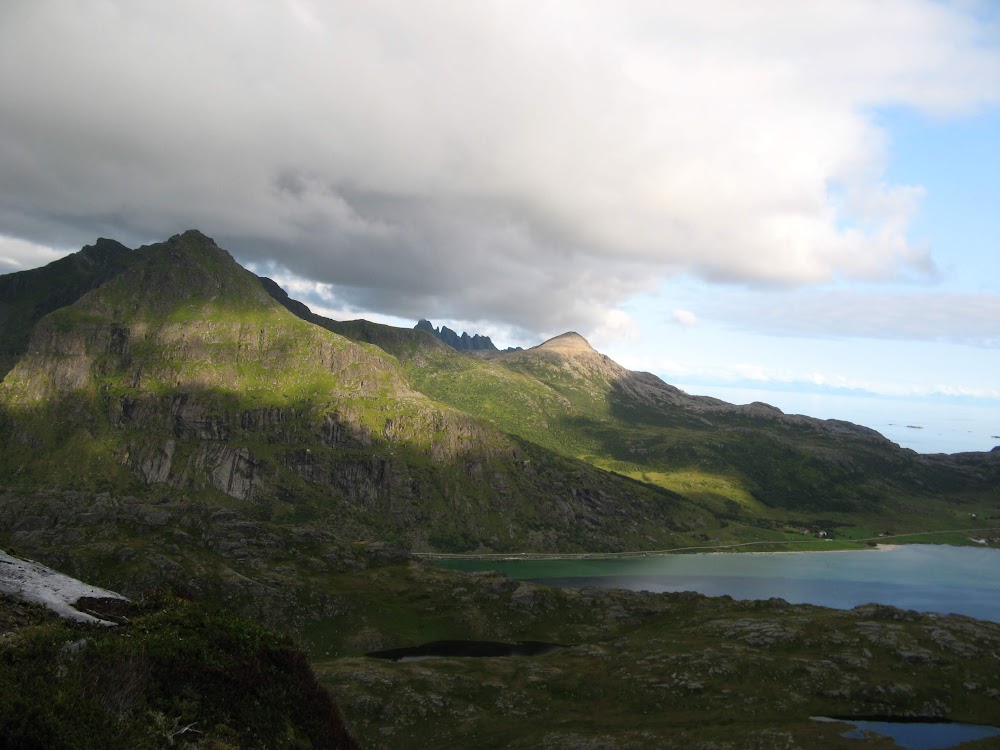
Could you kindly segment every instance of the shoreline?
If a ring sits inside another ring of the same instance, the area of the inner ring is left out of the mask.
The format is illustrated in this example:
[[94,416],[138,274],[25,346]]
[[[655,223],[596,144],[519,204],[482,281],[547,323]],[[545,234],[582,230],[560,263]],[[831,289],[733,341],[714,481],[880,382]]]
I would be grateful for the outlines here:
[[[896,550],[901,545],[895,544],[877,544],[873,547],[865,546],[866,547],[855,549],[812,549],[790,550],[756,551],[746,551],[744,552],[736,551],[738,554],[755,555],[801,554],[820,553],[839,553],[862,552],[888,552]],[[703,553],[701,554],[717,554],[724,555],[733,553],[726,551],[719,551]],[[955,545],[942,545],[945,546],[957,546]]]
[[[916,532],[858,539],[826,539],[827,543],[843,543],[859,545],[855,548],[827,549],[820,548],[752,551],[744,548],[755,546],[816,545],[824,542],[816,540],[791,540],[781,541],[767,540],[721,545],[700,545],[657,550],[644,550],[613,552],[551,553],[539,552],[520,552],[446,553],[423,551],[409,553],[418,559],[432,561],[462,560],[479,561],[500,561],[507,562],[520,561],[626,559],[690,553],[699,554],[729,554],[735,552],[742,554],[795,554],[819,552],[893,551],[906,542],[886,542],[881,540],[897,539],[948,534],[965,534],[988,531],[1000,531],[1000,527],[979,527],[973,528]],[[874,546],[868,546],[867,542],[875,542]],[[970,546],[945,544],[942,546]]]

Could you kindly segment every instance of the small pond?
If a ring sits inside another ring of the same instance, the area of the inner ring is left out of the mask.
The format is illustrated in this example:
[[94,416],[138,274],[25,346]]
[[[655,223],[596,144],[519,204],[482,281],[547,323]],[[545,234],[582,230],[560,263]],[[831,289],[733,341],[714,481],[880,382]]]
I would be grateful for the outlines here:
[[810,717],[817,721],[838,723],[854,725],[854,729],[849,730],[841,736],[856,739],[864,739],[867,732],[890,737],[898,746],[912,750],[938,750],[955,747],[965,742],[983,739],[1000,735],[1000,728],[991,726],[934,721],[910,720],[876,720],[821,717]]
[[544,655],[568,647],[567,645],[532,641],[525,641],[514,643],[462,640],[443,640],[426,643],[418,646],[398,648],[367,653],[366,656],[400,662],[415,661],[434,658],[532,656]]

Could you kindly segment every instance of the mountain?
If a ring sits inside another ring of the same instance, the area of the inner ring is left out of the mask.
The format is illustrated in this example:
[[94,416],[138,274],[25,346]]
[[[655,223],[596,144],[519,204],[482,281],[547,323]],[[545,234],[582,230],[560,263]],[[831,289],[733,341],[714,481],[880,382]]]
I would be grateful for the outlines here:
[[312,515],[343,539],[382,539],[421,549],[582,548],[674,543],[674,534],[707,522],[707,515],[674,493],[617,476],[504,433],[488,422],[435,401],[413,388],[396,358],[380,348],[350,340],[296,316],[276,302],[261,283],[208,238],[194,231],[133,251],[125,270],[72,303],[43,317],[34,328],[27,350],[0,386],[0,426],[7,438],[0,452],[0,479],[8,486],[43,487],[140,495],[167,490],[252,505],[263,518]]
[[[38,299],[19,291],[20,309],[37,311],[28,344],[0,387],[0,426],[7,437],[0,452],[0,479],[8,486],[146,494],[164,489],[249,504],[264,518],[310,515],[328,525],[335,516],[339,538],[383,539],[415,549],[553,550],[667,547],[702,541],[778,540],[820,518],[827,527],[877,531],[902,517],[918,525],[949,517],[956,502],[979,514],[996,501],[1000,453],[921,457],[858,425],[783,413],[763,403],[740,406],[685,393],[650,374],[627,371],[571,331],[525,351],[463,353],[446,346],[425,330],[399,329],[363,321],[331,322],[289,297],[273,282],[248,273],[208,237],[193,230],[132,252],[103,240],[105,266],[93,262],[94,247],[44,269],[0,278],[6,289],[38,290]],[[70,276],[73,302],[39,317],[66,276]]]
[[769,404],[732,405],[718,399],[690,395],[650,374],[629,371],[593,349],[580,334],[569,332],[522,352],[459,352],[443,347],[421,331],[410,331],[358,321],[339,323],[310,314],[310,320],[346,336],[377,345],[397,357],[415,389],[493,424],[502,430],[570,458],[682,494],[716,518],[696,533],[720,541],[745,541],[747,537],[776,539],[794,528],[814,527],[817,515],[827,527],[874,535],[885,528],[897,529],[901,518],[925,529],[933,516],[946,526],[956,505],[986,503],[976,513],[995,507],[1000,476],[1000,452],[926,456],[902,449],[872,429],[842,421],[787,414]]
[[[934,533],[915,539],[969,544],[967,533],[953,530],[995,523],[1000,503],[1000,452],[924,457],[902,449],[866,427],[784,413],[763,403],[741,406],[687,394],[649,373],[629,372],[571,332],[521,352],[457,351],[423,330],[328,320],[255,275],[195,230],[135,250],[116,248],[105,265],[72,256],[54,267],[0,277],[0,289],[17,290],[12,367],[0,384],[0,547],[155,606],[129,616],[137,627],[100,631],[42,621],[38,614],[0,600],[0,745],[26,715],[34,727],[70,728],[75,717],[100,723],[125,743],[161,732],[142,747],[198,741],[169,734],[192,723],[212,731],[217,746],[307,747],[310,720],[331,716],[298,656],[257,626],[282,629],[299,643],[364,747],[837,747],[843,727],[811,721],[810,716],[927,716],[960,721],[991,721],[1000,689],[992,654],[999,648],[1000,625],[870,605],[844,612],[774,601],[737,602],[693,594],[555,589],[490,573],[462,574],[419,561],[411,551],[499,551],[504,553],[714,547],[722,544],[805,542],[820,529],[837,542],[821,548],[864,547],[879,532]],[[562,645],[548,656],[515,659],[441,659],[398,665],[364,656],[433,640],[542,641]],[[111,700],[109,675],[150,664],[169,684],[129,681],[137,710]],[[245,678],[252,690],[230,706],[231,681]],[[81,738],[100,737],[96,724],[80,723]]]
[[710,484],[735,478],[755,502],[774,510],[870,511],[892,498],[928,496],[935,493],[988,491],[998,465],[993,454],[971,454],[964,466],[958,457],[925,457],[902,449],[873,430],[846,422],[783,414],[778,408],[761,403],[738,406],[715,399],[688,395],[652,374],[628,371],[597,352],[576,334],[565,334],[524,352],[495,355],[490,361],[539,380],[564,397],[555,413],[550,412],[546,435],[538,435],[543,444],[559,440],[559,433],[571,435],[594,464],[678,490],[682,482]]
[[11,369],[17,360],[26,350],[31,330],[39,319],[50,312],[75,302],[79,297],[117,275],[126,267],[130,254],[130,249],[113,240],[99,238],[94,245],[84,247],[80,252],[63,257],[41,268],[0,276],[0,380]]
[[[436,329],[430,321],[422,319],[413,327],[417,330],[425,331],[433,335],[445,344],[458,351],[493,352],[498,350],[489,337],[476,334],[472,336],[465,332],[460,335],[451,329],[445,326]],[[505,351],[515,351],[521,349],[512,347]]]
[[427,331],[449,346],[459,351],[496,351],[497,349],[489,337],[476,334],[470,337],[465,331],[461,335],[446,326],[435,328],[429,320],[422,319],[416,324],[415,329]]

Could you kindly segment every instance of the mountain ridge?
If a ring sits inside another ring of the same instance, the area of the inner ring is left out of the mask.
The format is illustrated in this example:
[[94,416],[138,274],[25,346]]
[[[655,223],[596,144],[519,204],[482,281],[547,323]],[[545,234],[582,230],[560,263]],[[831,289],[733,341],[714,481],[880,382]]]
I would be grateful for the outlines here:
[[427,319],[420,319],[413,329],[429,333],[446,345],[458,351],[485,354],[502,351],[518,351],[521,347],[509,347],[504,350],[499,350],[488,336],[477,334],[470,336],[466,331],[459,334],[446,326],[436,327]]
[[[772,600],[743,602],[694,594],[556,589],[487,572],[465,575],[420,562],[411,551],[500,554],[729,549],[864,549],[882,534],[922,532],[914,540],[969,544],[968,526],[991,526],[1000,508],[1000,452],[923,458],[859,427],[686,394],[652,374],[629,371],[569,332],[521,352],[458,352],[425,331],[323,318],[267,280],[256,278],[203,235],[186,233],[129,253],[127,269],[31,323],[30,344],[0,385],[0,546],[140,600],[152,590],[169,591],[295,634],[365,746],[401,739],[415,745],[565,746],[592,743],[701,746],[773,745],[776,727],[803,746],[828,746],[842,731],[801,717],[865,712],[984,721],[995,714],[996,671],[982,655],[994,652],[998,625],[870,605],[843,612]],[[573,644],[538,661],[449,659],[408,666],[364,658],[369,652],[451,639]],[[241,625],[222,641],[203,641],[213,610],[179,603],[180,611],[166,616],[171,657],[196,676],[247,639]],[[49,645],[39,686],[64,694],[66,674],[103,674],[95,639],[49,629],[37,635]],[[137,713],[141,730],[203,719],[182,683],[162,715]],[[0,691],[16,717],[24,668],[4,631]],[[266,745],[279,747],[289,728],[269,723]],[[0,601],[0,624],[25,615]],[[906,690],[885,689],[902,664]],[[130,639],[125,666],[143,663]],[[292,693],[305,719],[313,710]],[[634,696],[612,706],[607,695]]]
[[[685,393],[652,374],[626,370],[571,331],[524,351],[463,353],[446,346],[427,332],[359,321],[337,322],[316,315],[269,280],[253,276],[206,236],[193,230],[131,252],[128,268],[36,322],[29,348],[0,388],[10,444],[0,456],[8,476],[90,477],[79,490],[104,480],[121,486],[166,484],[184,492],[214,490],[241,501],[295,503],[297,498],[334,497],[358,534],[366,527],[417,547],[506,549],[536,536],[529,548],[665,544],[676,534],[765,535],[795,512],[872,513],[878,506],[959,491],[988,498],[990,483],[1000,472],[989,454],[949,458],[918,457],[863,426],[793,415],[763,404],[738,406]],[[499,532],[504,514],[524,521]],[[430,507],[464,508],[465,517]]]
[[129,248],[113,240],[99,237],[93,245],[84,246],[80,251],[56,260],[41,268],[0,275],[0,381],[27,349],[31,331],[38,319],[49,313],[74,302],[85,293],[111,279],[126,268],[132,252]]
[[[375,346],[355,342],[294,315],[275,300],[262,283],[201,233],[188,232],[139,250],[126,272],[37,321],[28,350],[0,386],[1,425],[10,438],[0,452],[0,476],[10,482],[60,482],[73,489],[93,489],[108,483],[127,492],[145,492],[162,485],[184,493],[217,492],[241,502],[277,505],[285,514],[303,503],[340,518],[343,535],[394,539],[419,548],[453,548],[635,544],[641,529],[662,544],[697,511],[669,492],[608,474],[505,434],[489,422],[433,400],[412,388],[394,356]],[[612,521],[617,504],[645,509],[633,528]],[[402,337],[423,341],[426,333],[411,332]],[[564,481],[575,474],[585,490]],[[545,529],[532,543],[532,527]]]

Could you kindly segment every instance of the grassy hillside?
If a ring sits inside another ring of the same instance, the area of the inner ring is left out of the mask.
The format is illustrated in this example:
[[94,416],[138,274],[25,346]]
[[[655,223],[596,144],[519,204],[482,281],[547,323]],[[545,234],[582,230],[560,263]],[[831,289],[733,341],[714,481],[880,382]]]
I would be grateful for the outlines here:
[[915,531],[965,527],[971,514],[984,519],[1000,514],[1000,452],[959,456],[921,456],[899,447],[869,429],[847,423],[785,414],[763,403],[737,407],[715,399],[690,396],[649,374],[630,372],[590,348],[583,339],[572,333],[523,352],[468,355],[451,350],[422,332],[357,321],[347,323],[325,320],[294,301],[290,308],[329,329],[378,345],[398,358],[415,389],[555,453],[680,494],[707,513],[710,519],[698,532],[699,541],[737,542],[749,539],[802,539],[801,529],[835,531],[840,538],[872,537],[880,531]]
[[143,497],[171,492],[217,504],[250,509],[267,520],[310,519],[336,528],[345,539],[386,539],[425,549],[577,549],[675,544],[675,536],[705,524],[708,516],[675,494],[599,470],[419,393],[395,356],[376,346],[354,342],[291,314],[268,295],[258,280],[202,234],[190,232],[133,252],[128,269],[71,304],[45,316],[35,325],[28,350],[0,386],[0,428],[7,437],[0,451],[0,480],[8,487],[67,489]]

